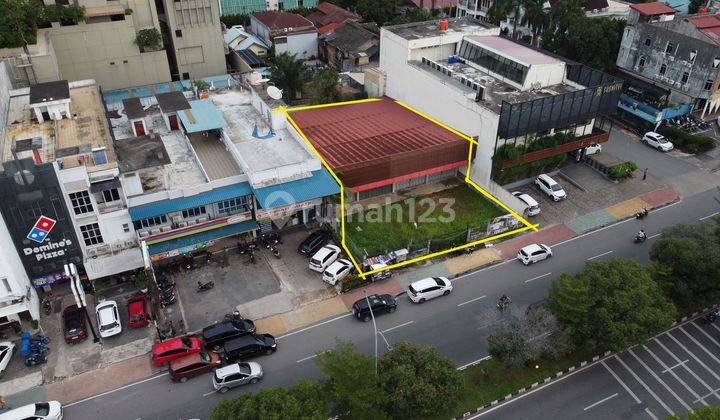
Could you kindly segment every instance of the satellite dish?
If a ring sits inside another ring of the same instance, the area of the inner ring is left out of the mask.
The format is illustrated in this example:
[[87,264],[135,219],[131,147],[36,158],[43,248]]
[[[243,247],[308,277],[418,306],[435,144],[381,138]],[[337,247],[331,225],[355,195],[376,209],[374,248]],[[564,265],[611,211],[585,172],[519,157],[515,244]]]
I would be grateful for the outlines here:
[[267,89],[267,94],[273,99],[278,100],[282,99],[282,90],[280,89],[275,86],[269,86]]

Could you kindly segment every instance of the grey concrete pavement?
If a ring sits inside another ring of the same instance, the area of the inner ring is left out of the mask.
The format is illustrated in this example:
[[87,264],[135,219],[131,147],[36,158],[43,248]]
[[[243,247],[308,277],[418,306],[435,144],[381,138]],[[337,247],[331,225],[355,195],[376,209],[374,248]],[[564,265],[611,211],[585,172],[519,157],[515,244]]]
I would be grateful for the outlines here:
[[[455,289],[451,295],[420,305],[414,305],[401,297],[398,312],[378,317],[378,328],[385,330],[390,344],[401,339],[434,346],[443,354],[450,356],[459,366],[485,357],[485,328],[494,322],[495,313],[493,308],[496,298],[503,293],[511,293],[515,306],[523,307],[544,297],[552,279],[563,272],[574,273],[581,269],[588,259],[600,260],[616,256],[635,259],[643,263],[648,261],[648,251],[659,229],[684,221],[694,222],[717,211],[714,189],[651,213],[649,217],[640,221],[632,219],[572,239],[554,246],[555,257],[527,268],[513,259],[455,279]],[[231,398],[239,393],[271,386],[286,386],[301,378],[316,379],[320,374],[313,361],[313,355],[334,345],[336,338],[355,341],[361,351],[371,354],[373,344],[372,325],[358,322],[347,314],[278,337],[279,351],[273,355],[254,359],[263,365],[267,377],[257,385],[235,390],[223,395],[212,393],[209,375],[195,378],[184,384],[173,384],[162,376],[70,405],[66,410],[67,416],[76,419],[94,418],[135,419],[139,418],[150,419],[205,418],[221,398]],[[633,235],[642,226],[652,239],[640,245],[632,243]],[[614,400],[623,401],[628,397],[619,395]],[[590,396],[581,403],[593,404]],[[602,390],[613,389],[607,383]],[[618,412],[612,411],[612,417],[617,417]],[[598,400],[606,396],[597,394]]]

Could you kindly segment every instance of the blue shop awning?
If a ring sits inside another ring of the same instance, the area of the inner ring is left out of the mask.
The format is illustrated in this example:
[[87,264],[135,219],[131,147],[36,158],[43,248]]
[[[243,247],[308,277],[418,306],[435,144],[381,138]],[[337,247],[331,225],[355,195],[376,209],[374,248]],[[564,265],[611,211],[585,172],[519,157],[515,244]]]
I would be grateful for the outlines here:
[[253,230],[258,228],[257,222],[253,220],[243,222],[229,225],[219,228],[186,236],[176,239],[158,243],[148,246],[149,254],[153,255],[181,248],[202,244],[208,241],[219,239],[244,232]]
[[245,182],[241,183],[219,188],[203,193],[191,196],[168,200],[163,200],[130,208],[129,211],[133,221],[144,219],[199,206],[252,194],[252,190],[249,184]]
[[197,100],[189,101],[191,109],[178,111],[178,115],[183,125],[188,133],[193,133],[228,127],[227,123],[221,114],[216,108],[211,100],[207,99]]
[[340,191],[339,186],[328,171],[323,168],[317,171],[313,171],[311,177],[258,189],[254,189],[255,194],[258,203],[262,209],[267,210],[290,205],[301,202],[336,194]]

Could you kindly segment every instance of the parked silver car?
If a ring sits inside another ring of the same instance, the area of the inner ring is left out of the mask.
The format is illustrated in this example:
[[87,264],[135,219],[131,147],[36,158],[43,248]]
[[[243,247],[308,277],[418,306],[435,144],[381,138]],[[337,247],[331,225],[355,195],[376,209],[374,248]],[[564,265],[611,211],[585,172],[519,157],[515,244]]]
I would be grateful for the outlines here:
[[247,384],[255,384],[262,378],[264,373],[261,365],[255,362],[243,362],[241,363],[236,363],[217,369],[213,377],[213,385],[214,389],[221,393],[225,393],[231,388]]

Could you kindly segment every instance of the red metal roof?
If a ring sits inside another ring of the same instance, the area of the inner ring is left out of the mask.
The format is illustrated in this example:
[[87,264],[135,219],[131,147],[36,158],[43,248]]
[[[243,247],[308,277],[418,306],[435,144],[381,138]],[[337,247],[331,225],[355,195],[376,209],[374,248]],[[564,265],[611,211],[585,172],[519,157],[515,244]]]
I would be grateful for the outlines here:
[[320,36],[327,34],[327,33],[344,25],[345,21],[341,22],[333,22],[318,28],[318,32]]
[[295,31],[302,29],[314,28],[313,23],[301,15],[280,11],[266,11],[252,14],[255,18],[266,26],[272,31],[279,30],[286,28],[291,28]]
[[712,15],[700,15],[702,16],[688,18],[689,21],[701,32],[708,36],[711,40],[717,44],[720,44],[720,15],[714,14]]
[[291,111],[292,118],[332,169],[340,174],[350,186],[388,179],[423,170],[454,163],[467,158],[468,142],[457,135],[400,105],[390,98],[384,97],[377,101],[295,111]]
[[670,7],[665,4],[658,2],[654,2],[652,3],[643,3],[631,4],[630,7],[642,14],[648,16],[676,13],[676,10]]

